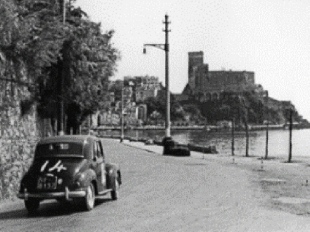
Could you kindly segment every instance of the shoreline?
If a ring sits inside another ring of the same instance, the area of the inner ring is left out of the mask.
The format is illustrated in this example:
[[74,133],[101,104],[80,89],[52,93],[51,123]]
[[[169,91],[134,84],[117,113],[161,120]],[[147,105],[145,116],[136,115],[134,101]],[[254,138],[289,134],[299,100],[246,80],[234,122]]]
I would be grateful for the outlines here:
[[[192,126],[171,126],[171,130],[204,130],[210,132],[231,132],[232,127],[214,126],[206,125],[208,126],[202,125],[194,125]],[[268,126],[269,131],[270,130],[289,130],[289,125],[287,124],[283,124],[279,125],[249,125],[248,130],[251,131],[259,131],[266,130]],[[138,127],[134,126],[124,127],[124,130],[135,130],[139,131],[144,130],[165,130],[165,126],[155,126],[148,125],[144,126],[140,126]],[[114,131],[121,130],[121,126],[98,126],[100,127],[92,128],[92,130],[97,131],[110,131],[110,130]],[[306,125],[293,125],[293,130],[308,129],[310,129],[310,125],[304,126]],[[245,128],[241,127],[237,127],[236,126],[235,131],[240,132],[245,132]],[[85,131],[88,131],[88,128],[86,128]]]

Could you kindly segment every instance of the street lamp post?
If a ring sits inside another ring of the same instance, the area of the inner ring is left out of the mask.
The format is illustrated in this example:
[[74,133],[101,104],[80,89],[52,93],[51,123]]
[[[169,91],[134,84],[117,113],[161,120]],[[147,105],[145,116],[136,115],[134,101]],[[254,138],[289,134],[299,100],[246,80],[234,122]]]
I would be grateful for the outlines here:
[[168,36],[170,31],[168,28],[168,27],[170,23],[168,20],[168,15],[165,15],[165,21],[163,22],[165,25],[165,29],[163,30],[165,33],[165,44],[144,44],[143,54],[144,53],[145,55],[146,51],[146,46],[152,46],[161,49],[165,51],[165,76],[166,94],[166,113],[165,132],[165,139],[171,139],[171,135],[170,130],[171,132],[170,123],[170,100],[169,81],[169,38]]

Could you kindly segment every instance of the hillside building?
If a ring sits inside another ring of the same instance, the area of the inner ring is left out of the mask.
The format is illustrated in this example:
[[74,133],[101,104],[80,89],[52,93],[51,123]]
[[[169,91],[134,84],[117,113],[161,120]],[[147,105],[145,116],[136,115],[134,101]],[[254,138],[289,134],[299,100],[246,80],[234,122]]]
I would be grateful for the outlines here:
[[123,80],[117,80],[109,82],[109,95],[107,98],[107,107],[104,109],[102,109],[93,115],[92,126],[107,125],[119,125],[120,123],[121,112],[123,111],[124,119],[124,123],[127,125],[137,125],[147,120],[147,106],[143,103],[147,98],[152,97],[156,97],[160,93],[163,88],[162,84],[159,81],[158,77],[150,76],[137,76],[133,77],[129,76],[125,76]]
[[158,91],[162,89],[162,85],[159,81],[158,77],[150,76],[138,76],[134,77],[124,77],[124,84],[127,85],[132,86],[133,90],[134,88],[135,100],[137,102],[142,102],[148,98],[151,97],[156,97],[158,93]]

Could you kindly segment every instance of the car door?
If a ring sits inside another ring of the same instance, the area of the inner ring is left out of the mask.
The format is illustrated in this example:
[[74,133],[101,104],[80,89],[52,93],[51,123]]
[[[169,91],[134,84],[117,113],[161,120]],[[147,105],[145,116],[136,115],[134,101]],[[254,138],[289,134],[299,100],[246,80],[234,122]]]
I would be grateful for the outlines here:
[[100,147],[99,149],[98,141],[94,141],[93,145],[94,163],[95,170],[96,174],[97,184],[97,188],[99,193],[105,189],[105,175],[103,158],[101,154]]
[[100,162],[101,174],[101,184],[102,184],[104,189],[106,189],[107,184],[106,181],[106,176],[107,172],[106,174],[105,161],[105,156],[104,154],[102,145],[100,141],[97,141],[98,153],[98,157],[100,157],[101,163]]

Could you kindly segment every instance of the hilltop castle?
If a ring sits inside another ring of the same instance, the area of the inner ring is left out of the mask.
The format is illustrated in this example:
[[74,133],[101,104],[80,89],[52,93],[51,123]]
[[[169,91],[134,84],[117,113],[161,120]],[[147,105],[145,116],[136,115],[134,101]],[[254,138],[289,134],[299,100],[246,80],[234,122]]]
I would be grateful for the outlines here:
[[[229,70],[209,71],[209,65],[204,63],[203,52],[199,51],[200,52],[188,52],[188,82],[181,94],[176,94],[174,95],[177,100],[181,102],[188,102],[191,98],[202,103],[212,101],[220,100],[224,98],[224,93],[227,92],[235,93],[237,95],[247,92],[255,92],[261,105],[264,105],[275,112],[283,112],[284,109],[291,109],[296,110],[294,105],[289,101],[280,101],[269,96],[267,90],[264,90],[262,85],[255,83],[254,72],[248,71],[235,71]],[[280,121],[284,122],[285,120],[283,115],[280,115]]]
[[258,93],[262,97],[266,96],[266,92],[261,85],[255,85],[254,72],[244,71],[228,71],[224,70],[216,71],[209,71],[209,64],[204,64],[203,55],[204,55],[202,51],[197,52],[189,52],[188,67],[188,83],[183,92],[183,94],[194,96],[195,99],[203,102],[211,100],[218,100],[222,97],[221,94],[225,91],[234,92],[238,93],[245,91],[254,91]]

